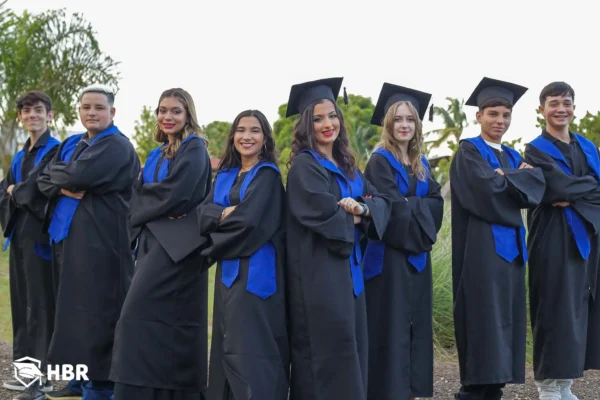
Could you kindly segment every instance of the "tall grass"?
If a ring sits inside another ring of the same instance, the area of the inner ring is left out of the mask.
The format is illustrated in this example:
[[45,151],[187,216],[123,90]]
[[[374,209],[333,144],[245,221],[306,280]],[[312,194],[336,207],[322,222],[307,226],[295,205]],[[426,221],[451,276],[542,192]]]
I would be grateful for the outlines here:
[[444,359],[453,359],[455,355],[455,342],[453,316],[453,301],[451,255],[451,235],[450,206],[445,207],[443,224],[437,237],[437,241],[431,254],[432,262],[433,286],[433,330],[434,334],[433,338],[436,355]]

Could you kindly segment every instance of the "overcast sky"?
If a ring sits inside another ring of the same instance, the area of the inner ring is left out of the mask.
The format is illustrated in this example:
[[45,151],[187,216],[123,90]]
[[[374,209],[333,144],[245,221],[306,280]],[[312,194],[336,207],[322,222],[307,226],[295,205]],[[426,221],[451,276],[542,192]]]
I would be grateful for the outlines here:
[[[161,92],[172,87],[182,87],[193,95],[201,125],[216,120],[231,121],[239,111],[250,108],[261,109],[274,124],[279,104],[287,102],[290,86],[300,82],[334,76],[343,76],[348,92],[377,99],[382,83],[386,81],[432,93],[435,105],[446,105],[445,97],[467,98],[483,76],[515,82],[530,88],[514,109],[512,126],[507,135],[508,140],[521,137],[528,141],[537,135],[535,108],[540,90],[550,81],[563,80],[575,87],[577,116],[600,110],[599,48],[600,35],[598,27],[599,1],[511,0],[498,1],[468,0],[357,1],[352,6],[348,0],[290,1],[245,0],[155,1],[9,0],[8,6],[19,11],[26,9],[35,12],[58,8],[81,13],[95,28],[102,50],[120,62],[121,81],[116,103],[116,124],[129,136],[144,104],[155,107]],[[429,130],[440,125],[438,120],[434,125],[426,121],[424,129]],[[466,136],[478,135],[477,127],[470,127]],[[475,109],[467,106],[467,114],[474,120]]]

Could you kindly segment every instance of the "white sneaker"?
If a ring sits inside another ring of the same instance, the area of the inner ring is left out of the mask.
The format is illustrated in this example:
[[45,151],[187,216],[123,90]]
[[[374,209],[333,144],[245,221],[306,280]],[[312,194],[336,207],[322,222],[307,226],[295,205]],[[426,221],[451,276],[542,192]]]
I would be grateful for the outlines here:
[[539,400],[562,400],[561,393],[561,389],[556,380],[545,380],[541,381],[535,381],[535,385],[537,386],[539,394]]
[[557,380],[557,383],[560,388],[561,398],[561,400],[579,400],[571,391],[571,387],[573,383],[573,380],[569,379],[565,379],[567,380]]

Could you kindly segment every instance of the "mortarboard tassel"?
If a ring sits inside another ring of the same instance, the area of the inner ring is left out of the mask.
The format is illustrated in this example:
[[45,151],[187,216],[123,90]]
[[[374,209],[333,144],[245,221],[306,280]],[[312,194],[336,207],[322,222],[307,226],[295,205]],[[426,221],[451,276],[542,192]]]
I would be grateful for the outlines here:
[[343,96],[344,104],[347,105],[348,105],[349,101],[348,100],[348,96],[346,91],[346,87],[344,87],[343,90],[344,90],[343,92]]
[[429,110],[429,121],[432,122],[433,122],[434,116],[434,106],[432,103]]

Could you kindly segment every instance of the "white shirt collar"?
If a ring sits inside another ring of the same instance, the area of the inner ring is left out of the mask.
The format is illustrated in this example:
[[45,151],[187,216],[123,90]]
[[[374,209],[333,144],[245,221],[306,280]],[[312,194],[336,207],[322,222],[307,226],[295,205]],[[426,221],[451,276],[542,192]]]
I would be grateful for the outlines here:
[[502,151],[502,145],[497,143],[491,142],[484,140],[486,144],[495,149],[499,151]]

